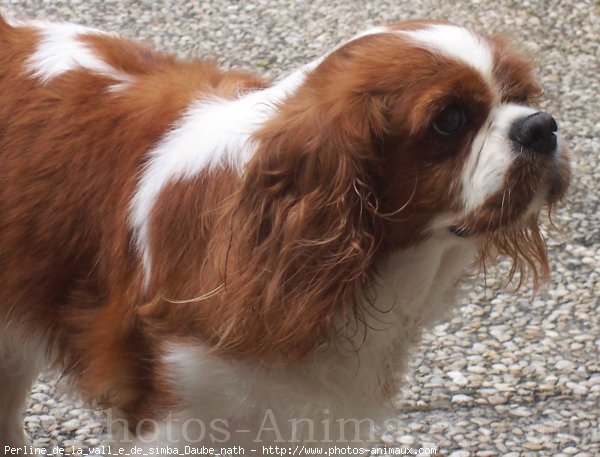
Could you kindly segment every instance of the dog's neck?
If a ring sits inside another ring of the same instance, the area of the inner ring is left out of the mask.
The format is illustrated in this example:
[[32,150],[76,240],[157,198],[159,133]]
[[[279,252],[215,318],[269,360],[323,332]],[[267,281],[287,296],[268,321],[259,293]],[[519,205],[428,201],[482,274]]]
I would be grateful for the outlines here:
[[[182,417],[219,417],[233,425],[241,417],[258,427],[262,423],[267,412],[276,420],[282,434],[290,433],[286,411],[299,411],[297,419],[307,419],[315,424],[344,420],[372,422],[376,424],[392,416],[392,397],[397,392],[399,379],[395,376],[406,362],[410,348],[415,345],[423,327],[431,325],[448,311],[454,302],[459,279],[476,254],[476,245],[469,241],[454,239],[450,236],[440,235],[429,239],[417,247],[395,252],[382,263],[374,289],[376,300],[366,306],[364,332],[356,332],[349,348],[343,347],[344,343],[325,345],[304,362],[282,363],[275,366],[252,362],[231,363],[226,359],[211,355],[208,346],[176,343],[170,344],[163,360],[169,367],[171,387],[190,408],[181,412]],[[316,439],[324,439],[321,429],[315,429]]]
[[404,353],[409,345],[413,344],[423,328],[431,327],[448,315],[456,303],[461,287],[461,279],[476,257],[477,245],[476,241],[459,239],[450,234],[440,233],[428,239],[415,247],[399,250],[391,254],[378,265],[377,274],[370,290],[364,292],[365,299],[362,325],[364,330],[355,332],[355,336],[350,341],[350,345],[365,363],[394,364],[393,360],[401,360],[400,353]]
[[256,147],[251,137],[273,116],[279,105],[302,85],[307,73],[317,66],[320,60],[316,60],[266,89],[250,92],[232,100],[220,98],[201,98],[191,105],[176,124],[151,151],[145,173],[139,183],[132,202],[130,220],[135,236],[135,244],[143,261],[147,286],[151,275],[152,256],[148,244],[150,215],[156,198],[168,183],[182,179],[190,179],[205,169],[215,169],[221,166],[230,166],[242,172],[245,164],[253,155]]
[[[345,335],[331,344],[326,344],[305,362],[283,363],[274,366],[257,364],[241,364],[231,365],[217,357],[210,364],[223,364],[222,369],[252,371],[252,376],[233,376],[229,379],[242,379],[246,389],[250,385],[267,396],[263,389],[270,389],[274,385],[268,379],[276,383],[277,379],[301,386],[313,385],[322,387],[331,384],[333,397],[340,394],[335,392],[341,382],[346,383],[346,379],[354,379],[352,386],[345,386],[344,391],[357,389],[361,396],[380,395],[388,379],[404,360],[407,349],[417,341],[422,329],[433,325],[447,314],[455,303],[461,277],[474,260],[476,253],[476,244],[450,236],[443,235],[429,238],[417,247],[398,251],[389,256],[380,266],[372,291],[365,293],[375,300],[364,304],[364,320],[350,338]],[[167,357],[181,380],[195,380],[200,374],[210,372],[188,361],[197,360],[199,364],[208,364],[206,354],[208,349],[199,346],[195,348],[173,346]],[[181,389],[189,394],[195,381]],[[197,391],[189,400],[194,401],[201,392]]]

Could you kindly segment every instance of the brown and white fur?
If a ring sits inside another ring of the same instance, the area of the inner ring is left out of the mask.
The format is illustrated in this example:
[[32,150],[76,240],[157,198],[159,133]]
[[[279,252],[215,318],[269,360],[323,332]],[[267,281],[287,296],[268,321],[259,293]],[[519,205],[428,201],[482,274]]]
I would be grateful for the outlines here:
[[[213,63],[196,60],[182,62],[111,34],[73,25],[0,21],[0,443],[24,444],[21,413],[32,381],[40,369],[50,366],[64,372],[85,397],[111,409],[126,425],[120,440],[137,428],[137,442],[202,445],[228,437],[228,445],[250,444],[275,421],[283,440],[348,442],[336,425],[325,431],[324,421],[386,419],[396,377],[422,327],[433,324],[451,308],[460,277],[483,257],[511,256],[517,270],[533,272],[536,281],[547,274],[546,250],[538,226],[539,210],[558,201],[568,185],[569,171],[566,149],[547,124],[534,134],[526,120],[539,111],[530,104],[539,93],[528,63],[500,37],[487,37],[444,22],[414,21],[369,30],[278,82],[268,83],[249,73],[219,70]],[[201,440],[186,438],[182,425],[186,420],[218,429]],[[272,430],[258,437],[262,445],[279,441]]]

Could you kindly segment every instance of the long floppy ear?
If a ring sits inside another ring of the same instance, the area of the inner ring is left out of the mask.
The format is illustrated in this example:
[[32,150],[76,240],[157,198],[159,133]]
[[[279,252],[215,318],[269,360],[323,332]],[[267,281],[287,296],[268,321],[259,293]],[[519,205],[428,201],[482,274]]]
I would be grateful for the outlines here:
[[278,114],[256,137],[258,150],[244,172],[244,182],[231,216],[231,240],[225,268],[226,288],[218,346],[238,352],[251,352],[267,359],[279,356],[298,358],[305,356],[349,323],[360,320],[359,294],[370,282],[374,257],[381,242],[381,225],[376,217],[377,205],[373,188],[373,176],[379,163],[373,140],[381,135],[381,110],[376,101],[365,97],[358,97],[353,107],[347,98],[344,104],[319,100],[316,92],[314,97],[299,94],[292,102],[280,107]]

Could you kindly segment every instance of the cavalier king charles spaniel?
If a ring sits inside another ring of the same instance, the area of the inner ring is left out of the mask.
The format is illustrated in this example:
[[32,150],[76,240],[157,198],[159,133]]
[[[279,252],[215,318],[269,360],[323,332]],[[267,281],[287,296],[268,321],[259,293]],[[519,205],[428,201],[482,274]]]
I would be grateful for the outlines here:
[[534,107],[540,92],[529,63],[500,36],[489,37],[443,21],[412,21],[370,29],[273,84],[243,71],[220,71],[212,61],[181,61],[109,33],[70,24],[0,20],[0,443],[15,446],[26,443],[20,414],[37,373],[48,366],[60,370],[84,397],[110,412],[114,442],[154,451],[164,444],[181,451],[238,446],[264,453],[263,445],[298,443],[327,447],[369,442],[377,428],[394,417],[391,403],[401,370],[422,329],[435,323],[451,309],[465,271],[499,255],[513,258],[512,274],[538,282],[548,275],[547,253],[538,220],[541,209],[555,204],[565,193],[570,176],[567,152],[552,116]]

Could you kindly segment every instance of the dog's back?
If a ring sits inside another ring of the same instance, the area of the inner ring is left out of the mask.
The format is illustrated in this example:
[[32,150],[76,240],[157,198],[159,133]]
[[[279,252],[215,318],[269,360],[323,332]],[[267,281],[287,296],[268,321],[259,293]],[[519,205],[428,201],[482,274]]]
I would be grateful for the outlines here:
[[[137,257],[131,255],[131,235],[128,225],[130,202],[147,153],[194,99],[215,96],[225,99],[263,85],[258,79],[239,72],[222,73],[212,63],[182,62],[106,33],[69,24],[11,23],[0,17],[0,234],[0,388],[15,392],[0,399],[0,443],[19,443],[23,437],[20,428],[12,430],[36,368],[36,361],[61,354],[58,364],[85,375],[81,381],[92,396],[109,390],[116,393],[116,402],[124,405],[138,400],[139,393],[149,389],[141,361],[152,357],[141,331],[136,328],[135,308],[140,304],[143,286]],[[109,373],[124,382],[119,387],[97,383]],[[116,331],[108,336],[100,330],[103,321]],[[125,354],[119,347],[129,348]]]

